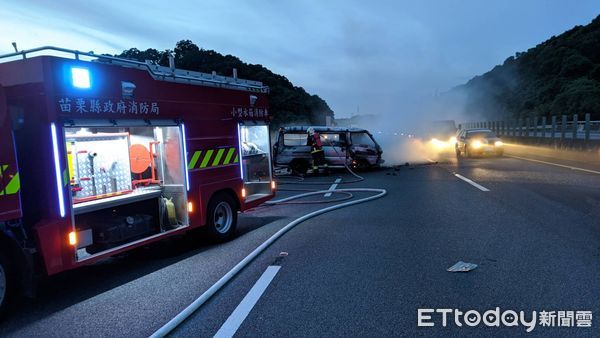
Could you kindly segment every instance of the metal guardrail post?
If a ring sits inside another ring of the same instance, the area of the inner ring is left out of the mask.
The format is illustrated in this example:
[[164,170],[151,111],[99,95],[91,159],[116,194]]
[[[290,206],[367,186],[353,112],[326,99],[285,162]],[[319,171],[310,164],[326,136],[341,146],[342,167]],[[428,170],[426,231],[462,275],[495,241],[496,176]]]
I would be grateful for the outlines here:
[[578,116],[579,115],[575,114],[573,116],[573,122],[572,120],[573,125],[572,127],[573,133],[572,138],[573,140],[577,139],[578,123]]
[[555,116],[553,116],[551,117],[552,121],[551,138],[552,139],[556,138],[555,137],[555,135],[557,128],[557,117]]
[[586,113],[585,116],[585,128],[584,126],[585,132],[585,141],[588,142],[590,138],[590,121],[591,117],[590,113]]
[[538,118],[536,115],[533,119],[533,126],[532,130],[533,132],[532,136],[535,137],[537,137],[538,127]]
[[526,118],[526,122],[525,137],[529,137],[530,135],[530,118]]
[[547,118],[548,117],[544,116],[542,118],[542,124],[541,137],[544,138],[546,137],[546,130]]
[[564,140],[565,138],[567,126],[567,115],[562,115],[561,128],[561,140]]

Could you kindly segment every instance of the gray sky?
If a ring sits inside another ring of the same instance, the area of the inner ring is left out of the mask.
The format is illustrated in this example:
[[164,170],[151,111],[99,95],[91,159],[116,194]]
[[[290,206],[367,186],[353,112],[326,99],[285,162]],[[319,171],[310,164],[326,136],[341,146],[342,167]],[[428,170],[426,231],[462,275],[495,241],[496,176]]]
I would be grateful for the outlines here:
[[5,0],[0,9],[0,53],[12,52],[11,41],[17,41],[21,49],[50,45],[102,53],[116,53],[131,47],[164,49],[173,48],[177,41],[188,38],[201,47],[236,56],[249,63],[258,63],[289,78],[293,83],[327,100],[338,117],[354,114],[360,106],[360,113],[394,114],[412,110],[439,91],[444,91],[490,69],[518,51],[523,51],[574,26],[587,24],[600,13],[600,0],[559,1],[524,0],[484,1],[467,0],[411,1],[327,1],[245,0],[159,1],[63,0],[59,1]]

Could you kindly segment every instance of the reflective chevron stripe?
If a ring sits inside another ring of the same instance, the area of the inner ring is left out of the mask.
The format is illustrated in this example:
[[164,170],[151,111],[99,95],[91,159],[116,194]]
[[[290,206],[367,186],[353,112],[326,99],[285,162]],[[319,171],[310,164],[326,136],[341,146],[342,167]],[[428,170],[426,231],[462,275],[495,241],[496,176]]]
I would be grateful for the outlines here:
[[225,149],[221,148],[223,149],[219,149],[215,158],[213,161],[212,166],[218,166],[219,164],[219,162],[225,150]]
[[236,151],[236,148],[230,148],[223,163],[224,165],[228,165],[230,163],[232,156]]
[[[17,194],[20,190],[20,177],[18,172],[13,175],[8,183],[5,187],[0,186],[0,196],[7,195],[12,195]],[[9,167],[8,165],[2,165],[1,167],[0,174],[0,178],[4,177],[9,175],[5,174]]]
[[[191,153],[191,157],[188,164],[188,170],[204,169],[230,165],[238,162],[237,152],[237,148],[233,147],[226,148],[208,149],[202,150],[198,150]],[[235,159],[233,159],[234,155],[236,153]]]
[[200,167],[201,169],[206,167],[207,166],[214,151],[215,150],[209,149],[211,150],[207,150],[203,160],[202,161],[200,165]]
[[188,165],[188,168],[189,170],[194,169],[195,166],[202,152],[203,151],[196,151],[193,155]]

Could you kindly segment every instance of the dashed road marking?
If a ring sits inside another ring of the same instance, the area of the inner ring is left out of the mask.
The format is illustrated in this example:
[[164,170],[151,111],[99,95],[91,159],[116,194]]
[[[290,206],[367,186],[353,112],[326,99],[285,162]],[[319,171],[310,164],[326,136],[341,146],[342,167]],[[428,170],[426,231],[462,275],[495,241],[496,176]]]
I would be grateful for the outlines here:
[[509,157],[528,161],[546,164],[560,167],[567,168],[573,170],[583,171],[584,172],[596,174],[600,174],[600,171],[598,171],[587,169],[571,166],[554,163],[545,161],[527,158],[516,156],[510,155],[506,155],[504,156]]
[[[328,190],[329,191],[334,191],[337,187],[340,182],[341,182],[341,178],[337,178],[335,181]],[[329,192],[325,194],[324,197],[329,197],[333,194],[330,192]]]
[[214,336],[216,338],[234,337],[233,336],[247,317],[260,298],[272,281],[280,269],[282,267],[273,265],[268,267],[256,283],[236,308]]
[[459,174],[455,173],[454,174],[455,176],[460,179],[468,183],[482,191],[486,192],[490,191],[490,190],[483,186]]

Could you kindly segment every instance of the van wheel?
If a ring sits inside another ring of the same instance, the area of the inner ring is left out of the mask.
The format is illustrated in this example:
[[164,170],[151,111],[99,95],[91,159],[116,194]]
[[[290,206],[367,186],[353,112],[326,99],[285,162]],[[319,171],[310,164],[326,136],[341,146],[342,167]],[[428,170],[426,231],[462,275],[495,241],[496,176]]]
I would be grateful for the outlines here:
[[221,242],[229,240],[235,232],[237,224],[237,204],[235,200],[231,195],[225,193],[221,193],[214,196],[209,202],[207,210],[207,230],[210,238],[216,242]]
[[2,317],[6,310],[10,302],[13,292],[13,287],[14,283],[12,269],[7,258],[6,254],[0,251],[0,317]]
[[358,171],[365,172],[363,171],[368,171],[371,167],[368,161],[364,159],[361,159],[356,162],[356,167],[354,168]]
[[309,166],[308,161],[302,160],[293,160],[291,164],[290,165],[290,169],[291,169],[293,173],[304,175],[306,174]]

